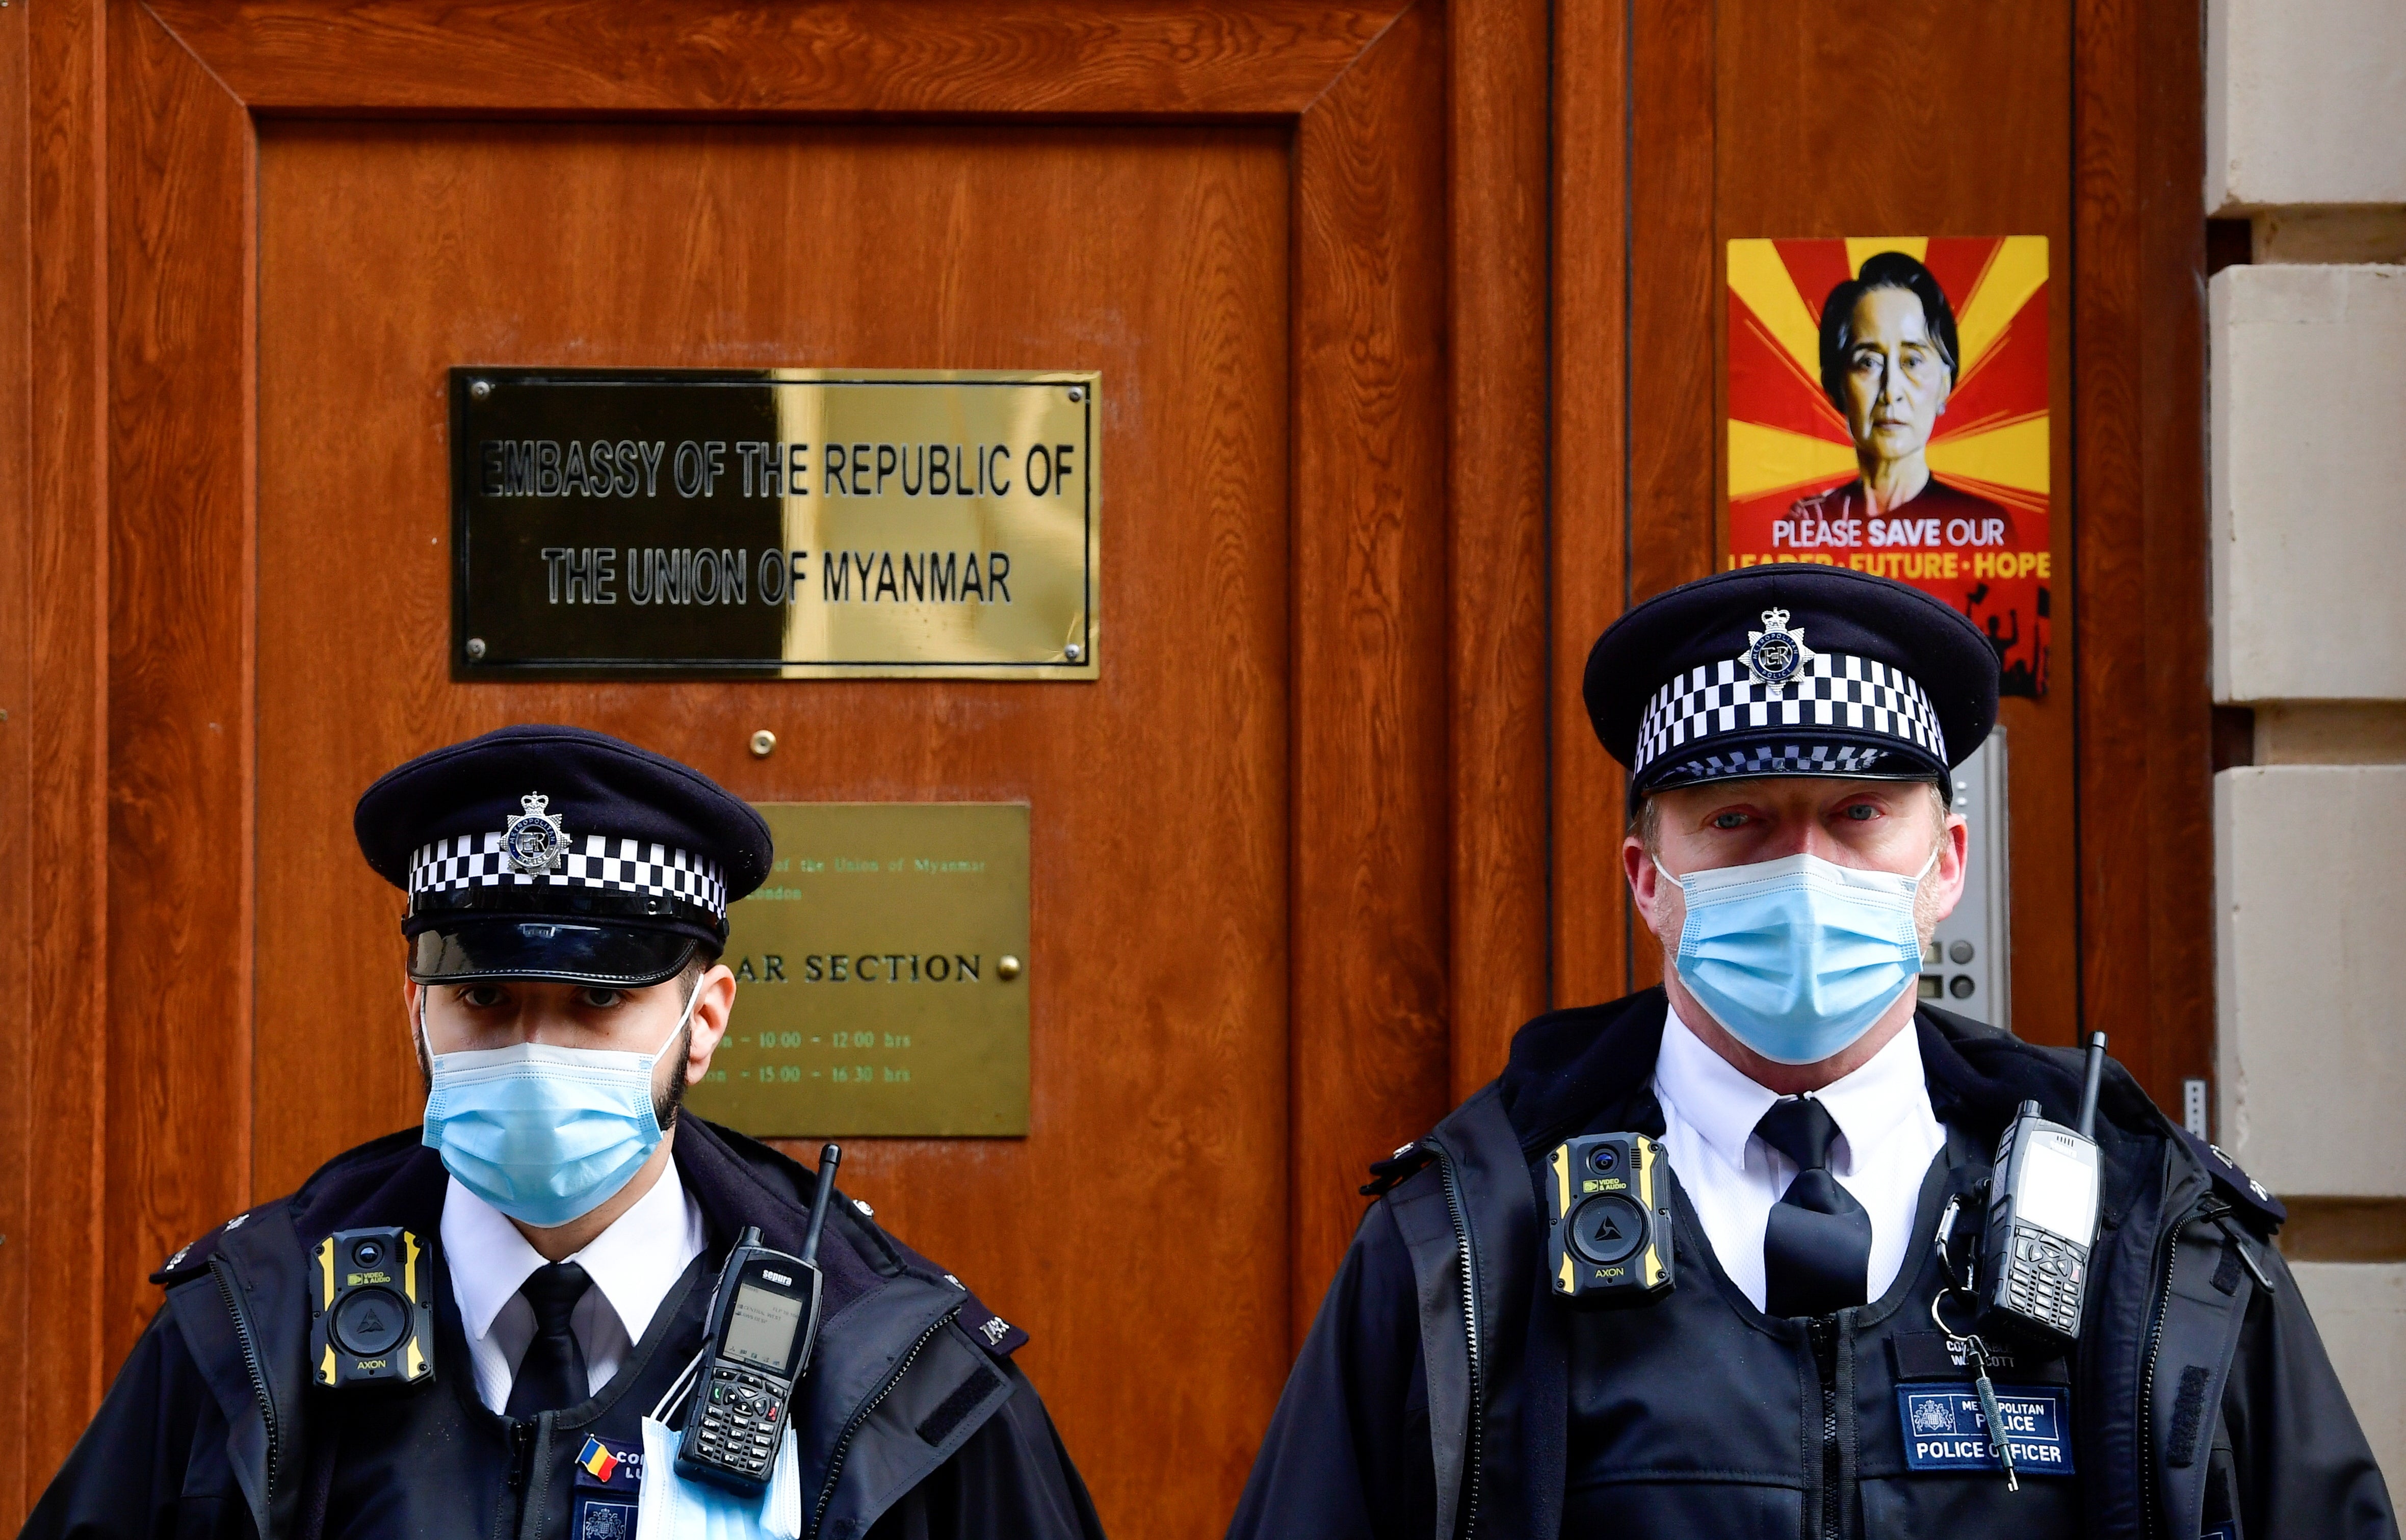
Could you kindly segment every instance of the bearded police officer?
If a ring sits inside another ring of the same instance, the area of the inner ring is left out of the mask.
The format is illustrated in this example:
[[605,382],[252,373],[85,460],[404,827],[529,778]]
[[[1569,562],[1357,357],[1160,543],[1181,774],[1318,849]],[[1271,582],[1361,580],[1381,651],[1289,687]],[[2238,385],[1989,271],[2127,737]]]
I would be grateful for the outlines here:
[[[2084,1087],[2080,1055],[2033,1046],[1917,1001],[1919,950],[1961,893],[1968,832],[1948,806],[1949,773],[1990,731],[1998,695],[1995,654],[1964,618],[1921,592],[1841,569],[1781,565],[1732,572],[1671,591],[1624,615],[1592,649],[1584,691],[1597,734],[1630,771],[1632,826],[1623,855],[1635,907],[1671,961],[1664,987],[1536,1019],[1516,1035],[1506,1073],[1378,1169],[1372,1204],[1294,1370],[1230,1534],[1399,1539],[1573,1535],[2395,1537],[2390,1498],[2272,1237],[2283,1210],[2225,1158],[2169,1123],[2119,1067],[2105,1067],[2093,1186],[2063,1201],[2095,1206],[2094,1249],[2038,1280],[2072,1279],[2082,1319],[2073,1346],[1979,1334],[1981,1195],[2003,1131],[2028,1114],[2072,1125]],[[1579,1135],[1648,1135],[1670,1168],[1656,1198],[1672,1236],[1653,1290],[1622,1309],[1572,1309],[1554,1273],[1550,1152]]]
[[[1100,1532],[1083,1487],[1012,1353],[1026,1339],[946,1274],[881,1231],[865,1205],[834,1198],[819,1246],[824,1324],[786,1413],[785,1442],[754,1434],[779,1467],[764,1500],[683,1476],[664,1438],[700,1351],[723,1260],[750,1228],[773,1250],[800,1252],[819,1178],[770,1149],[678,1110],[727,1030],[737,983],[719,962],[728,903],[756,889],[771,867],[770,831],[751,809],[694,770],[620,741],[574,728],[519,726],[438,751],[391,770],[361,798],[355,829],[371,867],[408,895],[406,1010],[430,1090],[425,1124],[336,1157],[291,1196],[257,1207],[171,1257],[156,1278],[166,1298],[24,1533],[38,1536],[502,1536],[628,1540],[636,1533],[1083,1539]],[[390,1291],[328,1312],[361,1354],[340,1362],[312,1315],[362,1277],[432,1297],[419,1335]]]

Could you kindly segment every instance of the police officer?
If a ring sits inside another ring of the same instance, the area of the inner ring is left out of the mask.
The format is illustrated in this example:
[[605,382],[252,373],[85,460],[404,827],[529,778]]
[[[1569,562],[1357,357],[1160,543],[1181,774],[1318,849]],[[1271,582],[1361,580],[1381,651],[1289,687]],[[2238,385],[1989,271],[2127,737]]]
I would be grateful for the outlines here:
[[[2026,1098],[2068,1125],[2083,1086],[2078,1054],[2031,1045],[1917,1001],[1918,950],[1961,893],[1967,829],[1948,807],[1949,771],[1988,735],[1997,707],[1997,659],[1974,626],[1921,592],[1843,569],[1784,565],[1731,572],[1673,590],[1628,613],[1596,643],[1584,679],[1594,730],[1630,773],[1632,824],[1623,856],[1636,911],[1663,945],[1666,983],[1607,1004],[1544,1014],[1518,1032],[1505,1073],[1378,1169],[1370,1206],[1291,1377],[1230,1534],[1406,1539],[1573,1535],[2395,1537],[2389,1495],[2272,1237],[2282,1208],[2226,1159],[2168,1121],[2121,1068],[2109,1065],[2099,1121],[2102,1206],[2076,1348],[2060,1355],[2000,1339],[1985,1345],[2019,1458],[2013,1485],[1981,1433],[1963,1271],[1978,1209],[1935,1244],[1947,1208],[1974,1205],[2001,1134]],[[1567,1309],[1550,1292],[1540,1162],[1564,1138],[1618,1130],[1659,1138],[1672,1171],[1676,1285],[1660,1302],[1609,1312]]]
[[[729,1245],[749,1226],[776,1250],[800,1250],[816,1177],[771,1149],[679,1110],[727,1030],[737,984],[719,961],[728,903],[756,889],[771,869],[771,834],[757,813],[697,771],[618,740],[570,728],[513,727],[421,756],[382,777],[359,801],[355,830],[371,867],[407,894],[407,1017],[431,1092],[425,1123],[335,1157],[292,1195],[256,1207],[172,1256],[157,1275],[165,1301],[26,1527],[28,1536],[498,1536],[629,1540],[644,1509],[713,1534],[1086,1540],[1100,1533],[1087,1493],[1012,1352],[1026,1339],[944,1272],[880,1230],[865,1205],[835,1197],[821,1243],[825,1325],[789,1415],[799,1520],[777,1519],[644,1459],[645,1417],[676,1421],[672,1392],[702,1345],[704,1316]],[[308,1362],[314,1246],[333,1233],[384,1225],[434,1241],[432,1382],[326,1389]]]

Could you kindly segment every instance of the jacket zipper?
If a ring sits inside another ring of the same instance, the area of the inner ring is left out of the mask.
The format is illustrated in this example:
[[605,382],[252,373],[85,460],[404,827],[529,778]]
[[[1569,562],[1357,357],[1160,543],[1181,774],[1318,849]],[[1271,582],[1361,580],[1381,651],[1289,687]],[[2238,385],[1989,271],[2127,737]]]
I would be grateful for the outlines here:
[[263,1506],[271,1502],[280,1457],[280,1428],[253,1330],[240,1298],[240,1291],[230,1263],[220,1257],[212,1257],[207,1264],[228,1307],[244,1363],[263,1419],[266,1444],[264,1482],[262,1494]]
[[1822,1418],[1821,1463],[1821,1534],[1824,1540],[1842,1540],[1841,1459],[1835,1363],[1834,1317],[1815,1317],[1807,1329],[1819,1384]]
[[2194,1205],[2170,1230],[2151,1302],[2148,1338],[2144,1362],[2138,1414],[2138,1430],[2143,1521],[2142,1534],[2151,1539],[2158,1534],[2156,1451],[2153,1423],[2153,1388],[2161,1344],[2180,1234],[2200,1213]]
[[1428,1146],[1437,1156],[1442,1184],[1461,1258],[1461,1296],[1466,1338],[1468,1417],[1465,1500],[1456,1531],[1459,1540],[1470,1540],[1475,1532],[1483,1485],[1483,1342],[1472,1234],[1452,1157],[1440,1145]]
[[[510,1461],[504,1489],[496,1500],[493,1533],[497,1536],[508,1534],[515,1529],[523,1529],[525,1492],[531,1472],[531,1455],[538,1431],[535,1420],[510,1419],[507,1422],[507,1437],[510,1449]],[[515,1508],[520,1521],[514,1525],[510,1517]]]
[[895,1369],[887,1376],[871,1397],[856,1411],[842,1431],[831,1456],[829,1467],[805,1535],[815,1538],[832,1500],[851,1443],[859,1430],[912,1366],[927,1344],[948,1322],[957,1315],[959,1307],[955,1305],[919,1335]]

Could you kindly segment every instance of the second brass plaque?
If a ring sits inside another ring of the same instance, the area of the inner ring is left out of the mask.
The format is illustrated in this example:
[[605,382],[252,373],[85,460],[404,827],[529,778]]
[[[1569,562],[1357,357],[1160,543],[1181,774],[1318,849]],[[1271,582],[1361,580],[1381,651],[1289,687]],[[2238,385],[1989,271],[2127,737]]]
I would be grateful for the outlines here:
[[766,884],[731,907],[726,961],[740,983],[731,1024],[706,1081],[688,1095],[698,1113],[757,1137],[890,1136],[1025,1136],[1028,1121],[1028,810],[1025,804],[791,803],[759,805],[775,839],[775,865]]

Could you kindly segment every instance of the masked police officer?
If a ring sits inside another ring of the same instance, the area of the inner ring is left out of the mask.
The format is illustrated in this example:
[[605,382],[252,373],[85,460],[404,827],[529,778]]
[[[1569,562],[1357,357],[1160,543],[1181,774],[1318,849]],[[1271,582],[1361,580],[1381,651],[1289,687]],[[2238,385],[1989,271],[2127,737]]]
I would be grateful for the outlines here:
[[[772,1250],[799,1252],[817,1178],[773,1151],[678,1110],[727,1030],[737,984],[718,960],[728,903],[756,889],[771,869],[771,834],[755,812],[698,772],[620,741],[574,728],[519,726],[438,751],[391,770],[361,798],[355,828],[370,865],[408,895],[406,1009],[430,1092],[425,1124],[336,1157],[291,1196],[257,1207],[171,1257],[158,1275],[165,1301],[24,1531],[34,1536],[502,1536],[618,1540],[644,1534],[1084,1540],[1100,1533],[1085,1491],[1012,1353],[1026,1338],[870,1220],[868,1206],[834,1198],[820,1248],[825,1323],[790,1409],[784,1491],[746,1501],[644,1457],[647,1434],[678,1424],[678,1382],[697,1358],[722,1260],[748,1226]],[[309,1352],[317,1248],[334,1232],[397,1226],[432,1250],[432,1374],[415,1383],[326,1386]]]
[[[1967,829],[1948,807],[1949,773],[1990,731],[1998,667],[1986,639],[1944,602],[1842,569],[1778,565],[1728,572],[1669,592],[1624,615],[1592,649],[1584,689],[1595,731],[1630,772],[1632,824],[1623,856],[1636,911],[1664,947],[1666,983],[1609,1004],[1542,1015],[1516,1035],[1506,1073],[1378,1169],[1372,1204],[1295,1368],[1232,1527],[1231,1537],[1677,1536],[2396,1536],[2385,1487],[2271,1236],[2283,1210],[2230,1163],[2167,1121],[2126,1073],[2109,1065],[2098,1121],[2100,1217],[2071,1352],[1997,1336],[1975,1357],[1978,1195],[2002,1133],[2025,1101],[2069,1125],[2083,1087],[2079,1055],[2033,1046],[1917,1002],[1919,950],[1961,892]],[[1626,1131],[1658,1138],[1670,1165],[1674,1286],[1665,1297],[1621,1310],[1576,1311],[1555,1298],[1544,1206],[1546,1152],[1574,1136]],[[2010,1483],[1974,1392],[1990,1370],[2018,1468]]]

